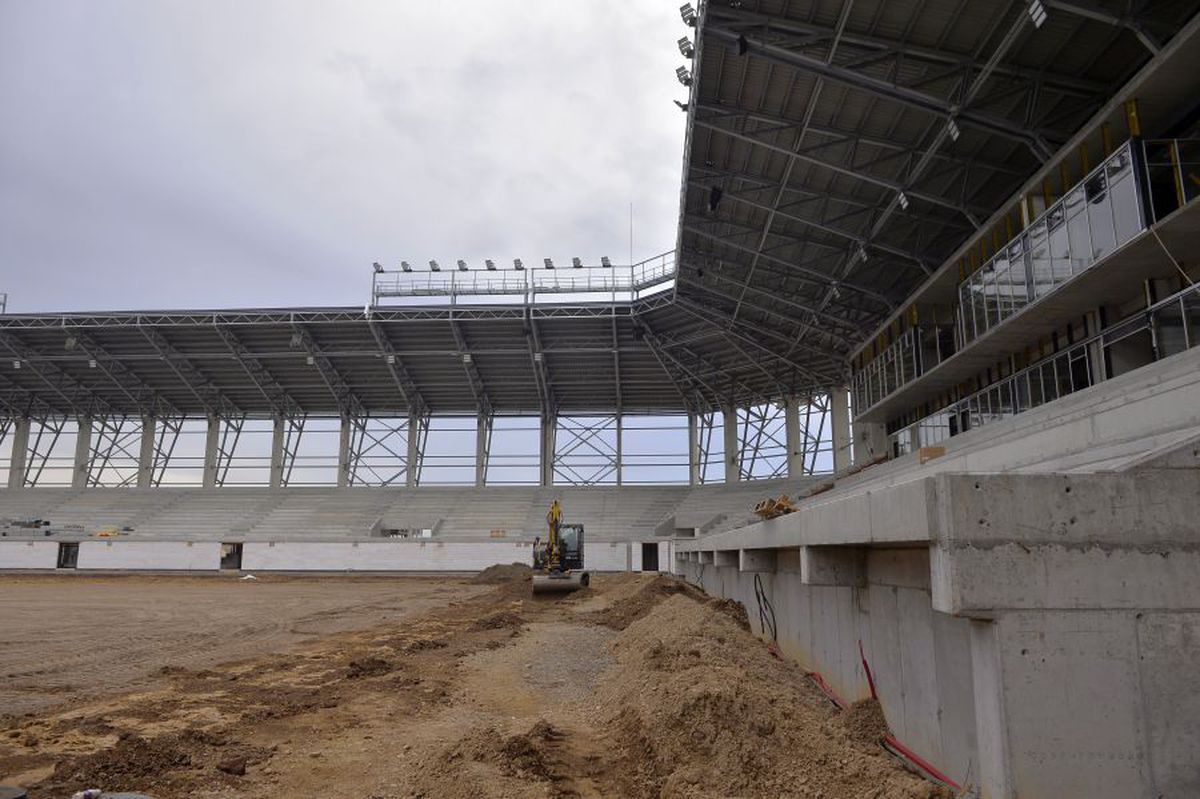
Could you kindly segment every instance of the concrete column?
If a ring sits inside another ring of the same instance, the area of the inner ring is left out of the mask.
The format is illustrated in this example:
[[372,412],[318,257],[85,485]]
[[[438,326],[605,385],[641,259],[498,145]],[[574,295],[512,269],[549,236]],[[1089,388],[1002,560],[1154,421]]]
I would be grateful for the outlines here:
[[615,441],[616,463],[616,484],[620,487],[623,483],[623,426],[622,415],[618,412],[615,417],[616,437]]
[[338,457],[337,480],[337,486],[341,488],[350,486],[350,460],[352,429],[351,419],[347,416],[341,416],[340,423]]
[[689,485],[695,486],[700,484],[700,458],[697,414],[693,412],[688,412],[688,453]]
[[489,452],[489,436],[490,420],[485,415],[480,415],[477,419],[475,458],[475,487],[485,487]]
[[803,475],[804,467],[804,454],[801,442],[799,419],[799,398],[794,396],[790,396],[785,399],[784,407],[785,419],[785,435],[787,451],[787,474],[789,478],[797,478]]
[[830,411],[831,433],[833,452],[833,467],[835,472],[839,472],[850,467],[852,458],[852,445],[850,435],[850,418],[849,393],[846,387],[838,386],[830,389]]
[[31,420],[27,417],[21,417],[14,420],[12,435],[12,446],[9,467],[8,488],[13,489],[24,487],[31,424]]
[[221,426],[221,418],[215,415],[209,415],[207,419],[202,484],[204,488],[215,488],[217,484],[217,479]]
[[979,761],[979,782],[983,796],[998,799],[1010,799],[1013,795],[1010,779],[1010,758],[1008,750],[1008,723],[1005,712],[1003,673],[995,624],[989,621],[971,620],[970,642],[977,750]]
[[90,473],[91,451],[93,420],[91,416],[83,416],[77,418],[78,428],[74,456],[72,478],[72,488],[87,488]]
[[736,408],[725,408],[723,413],[724,458],[725,464],[725,483],[732,483],[740,482],[741,452],[738,439],[738,422]]
[[854,463],[865,463],[876,457],[889,455],[888,439],[885,425],[881,423],[860,423],[855,424],[855,436],[853,444]]
[[419,436],[418,432],[422,423],[420,417],[415,415],[409,415],[406,460],[406,486],[411,488],[418,486],[418,472],[417,465],[421,457]]
[[540,485],[545,486],[552,486],[554,482],[554,471],[556,418],[552,416],[543,416],[541,420],[540,437]]
[[285,429],[285,419],[277,415],[273,420],[273,428],[271,452],[269,485],[273,488],[278,488],[283,486]]
[[151,487],[152,483],[155,461],[156,418],[150,416],[142,416],[142,424],[137,479],[137,488]]

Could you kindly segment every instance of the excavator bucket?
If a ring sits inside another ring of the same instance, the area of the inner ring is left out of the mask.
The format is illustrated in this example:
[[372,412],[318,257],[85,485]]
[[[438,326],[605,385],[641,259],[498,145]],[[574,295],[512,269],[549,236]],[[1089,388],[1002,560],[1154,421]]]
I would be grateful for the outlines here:
[[589,582],[589,576],[587,572],[564,572],[562,573],[544,574],[534,573],[532,580],[532,590],[534,595],[571,592],[587,586]]

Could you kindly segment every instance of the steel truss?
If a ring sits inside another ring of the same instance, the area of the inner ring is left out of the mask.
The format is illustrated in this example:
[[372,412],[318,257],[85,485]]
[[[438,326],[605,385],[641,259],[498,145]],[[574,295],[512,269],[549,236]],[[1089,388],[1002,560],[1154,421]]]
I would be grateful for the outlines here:
[[351,426],[348,458],[349,462],[347,481],[350,486],[384,486],[403,485],[408,481],[409,467],[409,444],[410,420],[406,418],[375,418],[368,416],[355,416],[348,419]]
[[25,462],[25,474],[20,485],[31,487],[36,486],[41,478],[55,448],[67,426],[69,418],[53,414],[30,418],[30,433]]
[[620,416],[616,414],[596,417],[561,417],[557,418],[553,470],[555,483],[578,486],[620,483],[621,459],[621,431]]

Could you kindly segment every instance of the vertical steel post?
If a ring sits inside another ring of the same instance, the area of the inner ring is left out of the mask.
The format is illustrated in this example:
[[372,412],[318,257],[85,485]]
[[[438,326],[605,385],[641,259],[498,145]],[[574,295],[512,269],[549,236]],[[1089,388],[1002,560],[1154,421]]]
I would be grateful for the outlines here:
[[689,411],[687,416],[688,432],[688,463],[689,485],[696,486],[700,484],[700,444],[698,432],[698,420],[696,411]]
[[556,430],[557,422],[556,417],[549,415],[542,415],[540,426],[540,485],[548,487],[554,485],[554,469],[556,453]]
[[352,425],[351,418],[347,415],[342,415],[340,419],[337,473],[337,487],[342,488],[350,486],[351,458],[351,447]]
[[475,487],[484,487],[486,483],[490,448],[490,442],[492,427],[492,418],[488,415],[480,414],[477,419],[475,458]]
[[273,423],[269,484],[270,488],[280,488],[283,484],[285,447],[285,432],[286,426],[285,419],[281,416],[274,416]]

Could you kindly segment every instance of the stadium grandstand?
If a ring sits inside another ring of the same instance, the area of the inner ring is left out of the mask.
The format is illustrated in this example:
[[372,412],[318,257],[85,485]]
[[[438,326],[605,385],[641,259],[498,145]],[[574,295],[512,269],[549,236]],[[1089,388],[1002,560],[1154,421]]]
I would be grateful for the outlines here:
[[[364,571],[466,571],[528,558],[552,499],[587,527],[591,569],[667,571],[748,608],[754,630],[816,674],[838,703],[878,697],[904,759],[962,794],[990,798],[1200,796],[1200,578],[1200,15],[1197,1],[717,0],[682,6],[679,82],[688,96],[676,247],[642,262],[375,264],[365,306],[0,314],[0,449],[7,489],[0,492],[0,568]],[[761,520],[755,504],[783,494],[786,513]]]

